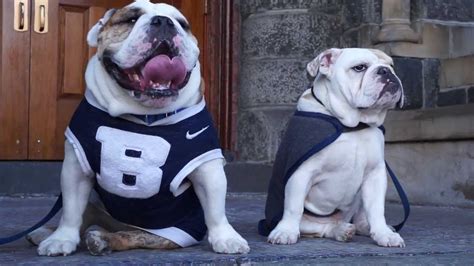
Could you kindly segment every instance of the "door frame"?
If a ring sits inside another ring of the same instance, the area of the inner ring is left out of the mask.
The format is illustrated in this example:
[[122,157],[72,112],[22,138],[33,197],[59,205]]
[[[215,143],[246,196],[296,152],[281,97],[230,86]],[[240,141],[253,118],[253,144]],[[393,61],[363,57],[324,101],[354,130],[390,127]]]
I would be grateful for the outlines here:
[[222,148],[227,153],[235,154],[236,150],[237,125],[237,103],[238,97],[239,75],[240,35],[240,9],[238,1],[230,0],[225,0],[217,1],[207,0],[205,10],[206,48],[208,52],[206,58],[202,59],[207,61],[209,74],[207,73],[209,78],[206,82],[206,100],[209,104],[210,111],[215,120]]

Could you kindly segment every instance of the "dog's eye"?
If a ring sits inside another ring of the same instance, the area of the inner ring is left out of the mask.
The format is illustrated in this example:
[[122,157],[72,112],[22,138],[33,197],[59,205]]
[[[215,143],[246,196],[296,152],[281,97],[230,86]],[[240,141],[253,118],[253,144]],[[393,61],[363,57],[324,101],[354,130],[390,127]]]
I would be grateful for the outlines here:
[[357,72],[362,72],[366,70],[367,69],[367,65],[363,64],[359,65],[352,67],[353,70]]
[[126,18],[119,22],[121,24],[135,24],[139,18],[138,16],[135,17],[134,15],[134,17]]
[[190,29],[188,28],[190,28],[188,23],[187,23],[183,20],[179,20],[181,19],[177,20],[180,25],[183,29],[184,30],[186,31]]
[[135,24],[137,22],[138,18],[139,17],[134,17],[130,18],[125,22],[131,24]]

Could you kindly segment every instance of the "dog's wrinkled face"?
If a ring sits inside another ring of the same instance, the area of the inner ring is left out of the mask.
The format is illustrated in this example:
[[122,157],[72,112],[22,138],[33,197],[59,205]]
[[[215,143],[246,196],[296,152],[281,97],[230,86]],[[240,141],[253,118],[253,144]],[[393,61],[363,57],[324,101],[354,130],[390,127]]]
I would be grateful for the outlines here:
[[318,78],[326,79],[330,80],[332,89],[339,90],[347,102],[352,108],[360,110],[384,110],[394,108],[398,102],[401,108],[403,104],[403,90],[401,82],[394,72],[392,59],[381,51],[369,49],[349,48],[345,49],[330,49],[324,52],[307,65],[309,73]]
[[97,46],[97,55],[107,71],[121,87],[129,92],[130,96],[145,106],[157,108],[165,107],[177,99],[179,92],[187,83],[190,75],[198,60],[199,52],[196,39],[191,33],[186,18],[175,8],[166,4],[154,4],[146,0],[139,0],[123,8],[116,10],[109,10],[97,25],[89,32],[88,41],[91,46]]

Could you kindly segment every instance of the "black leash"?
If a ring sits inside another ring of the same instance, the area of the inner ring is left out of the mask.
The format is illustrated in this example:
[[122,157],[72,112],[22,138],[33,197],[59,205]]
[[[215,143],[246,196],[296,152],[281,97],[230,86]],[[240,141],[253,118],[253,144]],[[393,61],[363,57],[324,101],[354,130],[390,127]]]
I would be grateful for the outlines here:
[[59,211],[62,207],[62,194],[60,194],[56,200],[55,204],[54,205],[47,215],[41,220],[37,223],[28,229],[14,235],[7,237],[4,238],[0,238],[0,245],[6,244],[17,240],[24,237],[28,234],[39,228],[45,224],[55,216]]
[[403,188],[398,179],[394,173],[389,166],[387,162],[385,162],[386,166],[386,168],[390,176],[399,196],[404,210],[404,218],[402,222],[392,227],[394,227],[394,228],[397,232],[401,230],[408,218],[410,213],[410,206],[408,198]]
[[317,102],[321,104],[321,105],[325,107],[325,106],[319,98],[315,95],[313,86],[309,86],[309,88],[311,91],[312,95]]

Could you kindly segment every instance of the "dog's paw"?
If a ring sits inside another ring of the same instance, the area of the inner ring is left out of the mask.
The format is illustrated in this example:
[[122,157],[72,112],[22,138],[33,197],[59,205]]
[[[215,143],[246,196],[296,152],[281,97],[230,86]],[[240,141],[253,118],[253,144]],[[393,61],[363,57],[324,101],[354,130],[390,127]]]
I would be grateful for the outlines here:
[[297,242],[300,235],[300,232],[298,224],[293,224],[282,222],[280,222],[271,232],[268,237],[267,241],[272,244],[283,244],[287,245],[290,244],[294,244]]
[[332,232],[334,236],[334,238],[338,241],[344,242],[348,241],[352,239],[356,231],[356,229],[355,225],[348,223],[341,223],[337,225],[336,225],[333,230]]
[[25,238],[32,244],[36,246],[37,246],[43,241],[51,235],[54,231],[53,229],[44,227],[41,227],[28,234]]
[[217,228],[209,229],[209,234],[208,239],[210,244],[212,248],[216,253],[235,254],[244,254],[250,251],[247,241],[243,238],[234,230],[230,224],[226,224],[228,225],[221,226]]
[[405,245],[404,241],[401,236],[397,233],[387,230],[387,232],[379,233],[374,233],[372,234],[372,238],[377,244],[377,245],[385,247],[405,247]]
[[99,255],[106,255],[112,252],[110,248],[107,240],[103,238],[103,236],[102,232],[95,230],[93,231],[89,231],[86,236],[85,242],[90,254],[98,256]]
[[65,256],[69,255],[75,251],[80,241],[79,233],[78,230],[66,229],[62,228],[62,229],[58,228],[55,232],[39,244],[37,251],[38,255],[43,256]]
[[75,251],[78,244],[78,242],[69,240],[61,239],[49,238],[40,243],[40,244],[37,250],[38,255],[43,256],[65,256],[69,255]]

